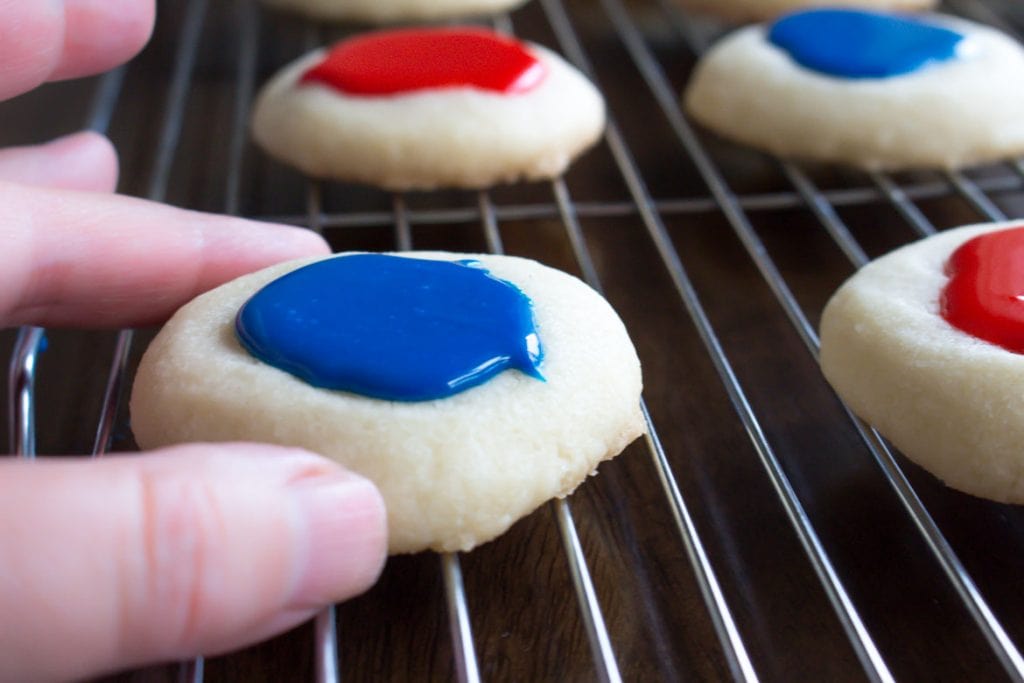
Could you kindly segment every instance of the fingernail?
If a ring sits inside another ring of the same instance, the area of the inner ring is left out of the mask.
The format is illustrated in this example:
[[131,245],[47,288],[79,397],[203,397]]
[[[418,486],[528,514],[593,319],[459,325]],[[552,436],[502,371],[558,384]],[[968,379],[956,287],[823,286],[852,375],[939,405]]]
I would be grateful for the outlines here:
[[289,605],[294,608],[309,608],[338,602],[363,592],[375,582],[386,560],[386,516],[382,499],[374,484],[359,476],[346,472],[302,480],[294,484],[292,492],[295,497],[301,543],[295,585]]

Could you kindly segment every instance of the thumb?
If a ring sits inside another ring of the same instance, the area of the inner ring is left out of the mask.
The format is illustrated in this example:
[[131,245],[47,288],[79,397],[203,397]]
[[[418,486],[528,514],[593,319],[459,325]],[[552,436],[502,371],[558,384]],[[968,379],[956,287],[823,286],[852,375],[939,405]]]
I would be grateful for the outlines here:
[[250,444],[176,446],[144,457],[118,456],[91,462],[58,461],[10,462],[0,466],[0,649],[5,677],[16,680],[77,678],[139,664],[223,652],[271,636],[311,617],[319,607],[361,593],[377,579],[386,555],[386,527],[383,503],[373,484],[324,459],[302,451]]

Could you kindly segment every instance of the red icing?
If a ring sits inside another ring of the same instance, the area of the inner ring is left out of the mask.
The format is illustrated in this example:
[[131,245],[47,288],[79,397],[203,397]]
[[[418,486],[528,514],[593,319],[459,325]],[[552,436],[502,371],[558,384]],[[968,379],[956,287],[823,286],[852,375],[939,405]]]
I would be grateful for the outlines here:
[[980,235],[961,245],[951,256],[946,267],[950,280],[941,296],[941,315],[953,326],[971,335],[1017,353],[1024,353],[1024,225],[1014,228]]
[[326,59],[306,72],[301,81],[326,83],[348,94],[371,96],[391,95],[436,88],[470,87],[508,94],[526,92],[543,80],[547,69],[520,42],[483,29],[469,28],[445,28],[441,29],[413,29],[376,32],[343,41],[329,51]]

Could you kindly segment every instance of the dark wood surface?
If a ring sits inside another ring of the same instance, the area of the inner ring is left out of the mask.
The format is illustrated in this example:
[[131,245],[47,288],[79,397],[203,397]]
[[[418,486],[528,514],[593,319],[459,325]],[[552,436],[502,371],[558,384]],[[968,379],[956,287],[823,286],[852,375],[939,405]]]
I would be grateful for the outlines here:
[[[565,6],[665,230],[691,281],[756,418],[859,612],[896,679],[906,681],[1004,680],[1005,674],[757,269],[640,74],[600,2],[580,0]],[[863,681],[863,671],[799,542],[607,144],[602,144],[573,167],[565,181],[606,294],[625,320],[644,363],[645,395],[659,437],[758,673],[765,681]],[[571,505],[623,677],[632,680],[727,680],[728,669],[647,447],[638,441],[571,497]],[[461,557],[477,654],[485,681],[590,681],[597,677],[552,509],[546,505],[499,539]],[[325,42],[349,29],[319,26],[226,0],[208,3],[166,194],[172,204],[213,211],[225,211],[244,17],[258,17],[258,83],[313,42]],[[426,554],[391,559],[377,587],[338,609],[341,672],[348,681],[452,680],[455,676],[439,558]],[[828,295],[854,269],[787,181],[776,161],[704,136],[701,140],[732,191],[744,198],[747,218],[809,320],[815,325]],[[1024,644],[1024,517],[1019,510],[952,492],[903,459],[898,462],[1012,638]],[[114,332],[52,331],[38,371],[39,452],[46,454],[87,453],[91,446],[114,342]],[[162,2],[155,40],[128,69],[109,130],[122,158],[121,192],[142,196],[150,192],[184,17],[188,1]],[[506,250],[579,274],[550,184],[498,188],[488,196],[503,214],[499,226]],[[812,179],[836,199],[836,211],[872,257],[914,238],[914,231],[866,176],[850,172],[810,168]],[[0,143],[36,142],[79,128],[88,115],[97,80],[54,85],[1,106]],[[414,247],[475,251],[487,249],[475,192],[407,195]],[[323,211],[349,221],[325,231],[335,249],[395,249],[392,196],[368,188],[324,184]],[[206,660],[207,681],[312,681],[313,629],[307,626],[245,652]],[[305,222],[308,182],[247,144],[241,163],[241,214]],[[695,57],[663,2],[637,0],[626,5],[675,93],[684,86]],[[940,230],[982,218],[941,174],[912,174],[893,179],[914,192],[915,204]],[[1024,182],[1008,164],[969,173],[1008,215],[1024,215]],[[562,4],[533,2],[511,16],[517,34],[558,48],[559,41],[546,10]],[[174,680],[177,670],[171,665],[123,675],[120,680]],[[1013,22],[1012,4],[964,2],[950,9],[988,9]],[[115,432],[115,450],[134,449],[123,408]],[[153,331],[142,331],[132,349],[131,369]],[[440,221],[431,210],[464,209]]]

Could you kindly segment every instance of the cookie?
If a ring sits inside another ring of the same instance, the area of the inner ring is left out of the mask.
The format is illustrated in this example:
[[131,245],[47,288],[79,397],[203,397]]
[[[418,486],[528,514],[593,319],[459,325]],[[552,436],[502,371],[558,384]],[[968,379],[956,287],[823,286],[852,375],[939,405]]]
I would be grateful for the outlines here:
[[605,101],[587,79],[557,55],[537,45],[525,44],[481,28],[438,28],[377,32],[346,40],[326,51],[317,51],[284,68],[261,92],[254,107],[252,130],[255,140],[272,156],[314,177],[369,184],[392,190],[431,189],[441,187],[480,188],[521,179],[549,179],[562,173],[574,158],[596,142],[605,128]]
[[904,247],[871,262],[842,285],[827,305],[821,321],[821,367],[827,379],[856,414],[868,421],[908,457],[957,490],[1002,502],[1024,503],[1024,405],[1019,388],[1024,384],[1024,308],[1024,222],[971,226],[947,231]]
[[467,550],[492,538],[549,499],[569,495],[602,461],[613,457],[645,430],[639,407],[641,377],[639,362],[623,324],[605,300],[578,279],[530,260],[502,256],[415,252],[401,255],[355,254],[287,263],[237,279],[195,299],[176,314],[147,349],[136,375],[130,405],[133,430],[140,447],[151,448],[182,442],[250,440],[301,447],[324,454],[376,482],[388,507],[390,553]]
[[[819,6],[837,4],[828,0],[675,0],[687,11],[716,17],[735,22],[744,22],[769,20],[789,12]],[[842,5],[848,7],[860,7],[868,9],[906,11],[919,11],[931,9],[937,4],[937,0],[845,0]]]
[[422,21],[483,16],[515,9],[527,0],[262,0],[267,6],[295,11],[316,19],[357,21],[375,23],[383,23],[403,21]]
[[685,108],[700,123],[724,137],[782,157],[847,164],[867,170],[950,169],[1001,159],[1024,152],[1024,89],[1007,86],[1024,81],[1024,51],[1017,42],[992,28],[942,15],[926,15],[914,18],[853,10],[814,10],[790,15],[771,25],[746,27],[723,39],[700,61],[684,94]]

